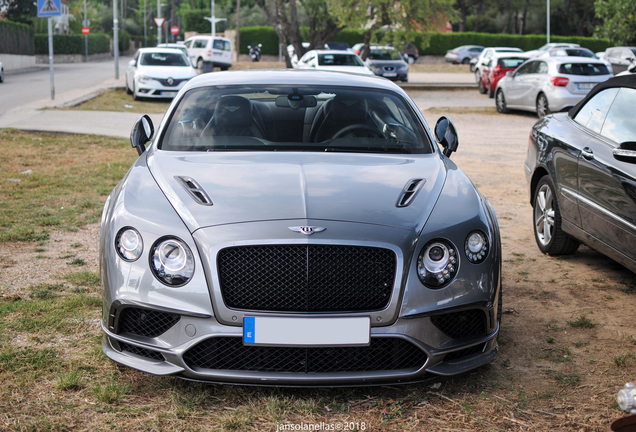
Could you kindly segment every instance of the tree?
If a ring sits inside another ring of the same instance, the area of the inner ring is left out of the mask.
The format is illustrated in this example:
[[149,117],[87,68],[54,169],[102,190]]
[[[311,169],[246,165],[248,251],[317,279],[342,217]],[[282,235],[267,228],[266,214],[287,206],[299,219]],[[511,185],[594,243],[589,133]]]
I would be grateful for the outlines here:
[[[401,0],[397,2],[393,0],[333,0],[329,1],[330,13],[337,18],[339,25],[366,30],[364,37],[365,48],[361,56],[364,60],[368,57],[370,42],[376,39],[378,30],[384,27],[390,30],[384,34],[383,42],[393,42],[396,47],[398,43],[407,39],[409,33],[413,31],[428,32],[444,26],[445,22],[454,17],[455,13],[452,7],[452,0]],[[427,44],[427,39],[421,42]]]
[[33,19],[37,17],[37,3],[32,1],[20,0],[0,0],[0,11],[4,10],[5,18],[11,21],[32,25]]
[[596,0],[595,5],[596,15],[603,20],[603,24],[597,27],[596,32],[596,36],[601,37],[607,37],[612,45],[629,45],[636,44],[636,2],[633,0]]

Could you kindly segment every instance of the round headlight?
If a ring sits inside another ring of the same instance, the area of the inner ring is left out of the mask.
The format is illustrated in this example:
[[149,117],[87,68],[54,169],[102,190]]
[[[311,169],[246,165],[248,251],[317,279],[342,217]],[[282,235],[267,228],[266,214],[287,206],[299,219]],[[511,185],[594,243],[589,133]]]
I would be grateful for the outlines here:
[[420,253],[417,264],[418,268],[418,275],[423,284],[433,288],[440,288],[446,285],[453,279],[457,272],[458,266],[458,258],[456,249],[450,242],[441,239],[437,239],[427,243]]
[[155,276],[163,283],[170,286],[181,286],[187,284],[192,277],[194,272],[194,258],[188,246],[182,241],[176,238],[165,238],[156,242],[150,253],[150,266]]
[[130,227],[120,229],[115,241],[117,253],[123,260],[131,262],[135,261],[140,257],[143,250],[143,241],[141,236],[138,231]]
[[478,264],[484,261],[488,253],[489,246],[488,241],[486,234],[479,230],[475,230],[470,233],[467,237],[465,243],[465,253],[469,261],[473,263]]

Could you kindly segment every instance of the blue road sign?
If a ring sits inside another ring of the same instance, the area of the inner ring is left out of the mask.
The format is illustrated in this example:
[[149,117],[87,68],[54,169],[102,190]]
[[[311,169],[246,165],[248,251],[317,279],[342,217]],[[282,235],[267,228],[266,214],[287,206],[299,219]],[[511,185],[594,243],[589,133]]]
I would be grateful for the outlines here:
[[61,16],[61,0],[38,0],[37,3],[38,17],[42,17]]

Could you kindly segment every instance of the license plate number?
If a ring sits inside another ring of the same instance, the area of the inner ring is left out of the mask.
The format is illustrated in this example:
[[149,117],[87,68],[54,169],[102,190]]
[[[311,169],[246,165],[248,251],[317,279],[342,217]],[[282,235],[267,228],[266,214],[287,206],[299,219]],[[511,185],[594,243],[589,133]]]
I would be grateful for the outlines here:
[[364,346],[370,344],[370,317],[338,318],[305,318],[252,316],[254,317],[244,317],[243,324],[243,342],[247,345],[282,346],[318,346],[357,345]]
[[161,96],[172,97],[176,96],[177,92],[171,91],[162,91],[161,94]]
[[391,72],[387,72],[383,73],[383,76],[386,77],[396,77],[397,75],[397,73]]
[[591,89],[596,85],[593,83],[579,83],[578,85],[578,89]]

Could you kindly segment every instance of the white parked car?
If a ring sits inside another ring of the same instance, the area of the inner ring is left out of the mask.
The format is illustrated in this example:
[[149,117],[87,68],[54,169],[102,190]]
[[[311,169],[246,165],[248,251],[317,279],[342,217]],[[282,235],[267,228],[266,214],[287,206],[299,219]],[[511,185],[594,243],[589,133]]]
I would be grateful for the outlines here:
[[495,94],[497,111],[501,113],[507,113],[510,108],[536,112],[538,117],[542,118],[552,112],[558,112],[572,107],[582,100],[595,85],[612,77],[606,65],[602,61],[580,57],[546,57],[532,59],[524,63],[512,72],[508,72],[504,78],[499,81]]
[[613,73],[612,65],[607,59],[601,58],[596,54],[587,48],[578,47],[576,48],[557,48],[546,51],[535,57],[584,57],[602,61],[608,68],[611,73]]
[[528,57],[533,57],[538,56],[544,53],[553,49],[560,48],[579,48],[580,46],[579,44],[571,43],[549,43],[535,50],[527,51],[525,52]]
[[189,53],[192,64],[201,71],[206,67],[210,67],[210,72],[214,67],[218,67],[222,70],[228,70],[232,65],[232,45],[229,39],[214,36],[203,36],[199,35],[187,39],[184,44]]
[[143,48],[138,50],[134,57],[129,63],[126,73],[126,90],[128,94],[132,94],[134,99],[145,98],[174,98],[180,89],[191,79],[198,75],[182,51],[174,48]]
[[349,51],[337,50],[312,50],[305,53],[297,63],[293,64],[294,68],[299,69],[310,69],[336,71],[362,74],[365,75],[375,75],[354,52]]
[[471,69],[475,75],[475,81],[478,83],[481,78],[482,71],[483,67],[489,63],[491,58],[498,53],[520,53],[524,52],[519,48],[509,47],[490,47],[484,49],[476,59],[473,67],[472,64],[473,60],[471,60]]

